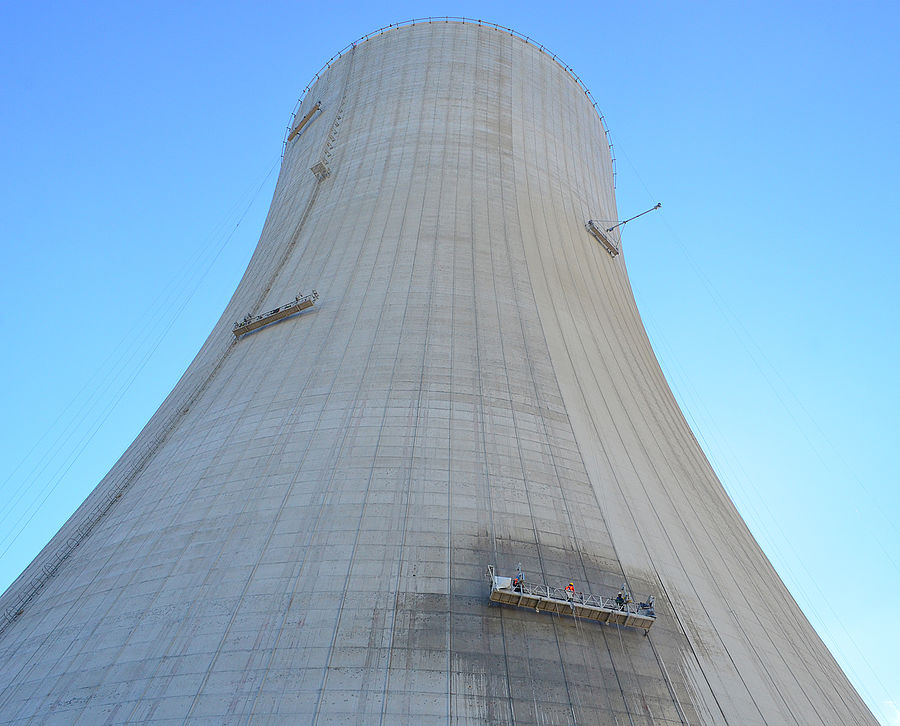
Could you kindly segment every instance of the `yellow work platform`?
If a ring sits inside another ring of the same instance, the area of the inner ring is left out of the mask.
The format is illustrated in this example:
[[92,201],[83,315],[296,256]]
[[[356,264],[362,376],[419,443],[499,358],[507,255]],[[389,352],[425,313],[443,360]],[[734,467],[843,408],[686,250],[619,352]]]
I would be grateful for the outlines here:
[[253,331],[293,315],[313,306],[315,301],[318,297],[318,293],[314,290],[310,295],[302,296],[298,295],[292,302],[256,316],[248,316],[242,321],[234,324],[233,333],[237,339]]

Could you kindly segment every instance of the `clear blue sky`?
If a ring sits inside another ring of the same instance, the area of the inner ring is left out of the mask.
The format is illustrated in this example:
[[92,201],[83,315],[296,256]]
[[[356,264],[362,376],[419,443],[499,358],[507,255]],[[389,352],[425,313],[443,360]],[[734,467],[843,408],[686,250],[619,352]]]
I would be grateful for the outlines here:
[[353,39],[389,23],[429,15],[466,15],[510,26],[555,50],[582,77],[607,117],[618,159],[618,202],[623,217],[662,201],[663,209],[626,227],[626,259],[640,310],[669,381],[724,484],[797,600],[882,723],[900,725],[900,541],[898,473],[900,255],[898,251],[900,8],[896,3],[599,3],[530,3],[431,3],[11,3],[0,4],[0,237],[3,253],[0,317],[3,333],[0,474],[0,589],[5,588],[102,477],[157,407],[196,353],[235,287],[256,242],[274,185],[284,129],[301,90],[327,59]]

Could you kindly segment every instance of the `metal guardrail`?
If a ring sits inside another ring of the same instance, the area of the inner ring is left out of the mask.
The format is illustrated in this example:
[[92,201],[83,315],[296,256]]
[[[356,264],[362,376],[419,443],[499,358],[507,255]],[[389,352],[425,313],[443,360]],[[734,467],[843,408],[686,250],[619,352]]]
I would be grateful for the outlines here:
[[287,145],[288,137],[295,126],[296,116],[303,101],[311,88],[321,76],[326,71],[347,52],[371,38],[401,27],[425,23],[452,22],[477,25],[495,29],[515,37],[536,48],[547,55],[564,69],[577,83],[597,113],[606,137],[610,154],[613,176],[613,185],[615,189],[617,171],[615,153],[605,118],[591,93],[582,80],[571,67],[562,61],[557,54],[530,37],[512,29],[495,23],[461,16],[436,16],[410,19],[385,26],[360,37],[346,46],[329,59],[316,73],[312,79],[303,89],[291,115],[291,119],[284,133],[282,156]]
[[559,600],[611,610],[617,610],[637,614],[639,609],[632,603],[626,603],[620,606],[616,602],[614,598],[607,598],[577,591],[569,592],[562,588],[524,582],[519,586],[512,589],[517,592]]
[[623,625],[649,630],[656,618],[653,596],[649,597],[647,601],[634,603],[624,586],[617,597],[605,597],[577,591],[572,589],[528,582],[518,576],[514,578],[495,575],[493,565],[488,565],[488,575],[491,581],[490,601],[497,603],[558,614],[570,614],[577,617],[607,623]]

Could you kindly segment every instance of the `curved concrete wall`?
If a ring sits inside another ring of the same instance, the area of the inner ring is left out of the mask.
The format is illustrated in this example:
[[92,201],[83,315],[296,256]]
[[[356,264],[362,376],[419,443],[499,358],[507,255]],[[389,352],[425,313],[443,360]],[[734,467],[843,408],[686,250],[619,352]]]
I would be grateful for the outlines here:
[[[120,462],[0,602],[11,610],[0,638],[0,723],[75,723],[870,724],[875,722],[790,597],[718,483],[667,387],[640,322],[621,255],[613,259],[586,233],[586,219],[616,219],[610,160],[600,119],[576,81],[548,55],[508,33],[479,25],[441,22],[401,27],[373,37],[339,58],[306,95],[296,119],[321,105],[288,146],[269,215],[251,263],[224,315],[182,380]],[[641,631],[488,605],[485,569],[490,562],[510,573],[520,561],[531,579],[609,595],[625,580],[636,595],[656,594],[658,619],[647,636]],[[321,296],[314,309],[234,341],[233,321],[279,306],[314,287]]]

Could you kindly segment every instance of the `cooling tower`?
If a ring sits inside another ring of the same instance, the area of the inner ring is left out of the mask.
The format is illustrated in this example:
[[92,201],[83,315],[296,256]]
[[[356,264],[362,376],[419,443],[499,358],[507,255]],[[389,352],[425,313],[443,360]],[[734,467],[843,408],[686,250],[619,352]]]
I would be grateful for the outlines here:
[[[620,252],[611,158],[602,121],[584,87],[556,57],[513,32],[475,22],[422,22],[385,29],[350,47],[318,76],[295,112],[274,197],[255,253],[225,312],[181,380],[119,462],[1,599],[0,724],[601,724],[615,726],[657,724],[871,724],[875,721],[774,572],[715,476],[671,394],[643,329]],[[510,585],[520,566],[529,588]]]

